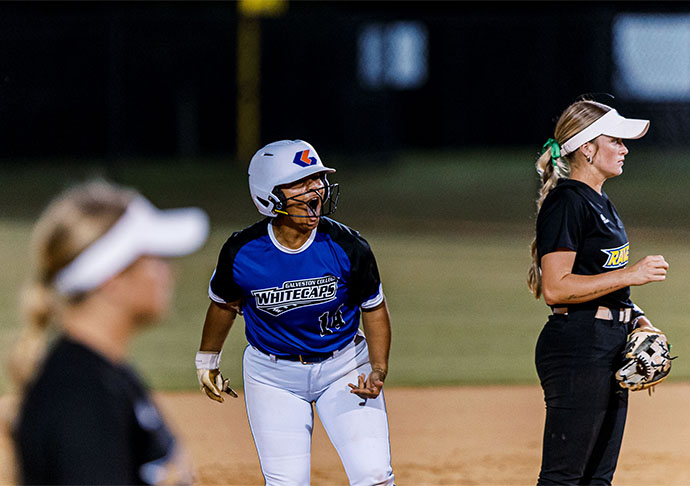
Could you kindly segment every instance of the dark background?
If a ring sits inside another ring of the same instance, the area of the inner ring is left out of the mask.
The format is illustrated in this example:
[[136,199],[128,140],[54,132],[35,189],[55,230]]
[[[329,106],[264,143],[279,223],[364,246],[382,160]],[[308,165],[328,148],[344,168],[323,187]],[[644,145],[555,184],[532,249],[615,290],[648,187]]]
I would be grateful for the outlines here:
[[[494,146],[540,146],[553,130],[554,121],[568,104],[583,93],[612,93],[611,23],[618,12],[690,12],[687,2],[567,2],[511,3],[489,2],[323,2],[291,1],[285,14],[261,19],[261,144],[284,138],[304,138],[320,150],[357,154],[403,150]],[[234,156],[236,149],[236,39],[239,10],[234,2],[0,3],[0,158],[54,157],[89,158]],[[369,89],[357,82],[357,36],[365,23],[418,19],[428,30],[428,82],[413,90]],[[688,120],[688,103],[639,103],[597,95],[596,99],[613,105],[626,116],[654,118],[653,128],[639,145],[685,144],[685,130],[678,120]]]

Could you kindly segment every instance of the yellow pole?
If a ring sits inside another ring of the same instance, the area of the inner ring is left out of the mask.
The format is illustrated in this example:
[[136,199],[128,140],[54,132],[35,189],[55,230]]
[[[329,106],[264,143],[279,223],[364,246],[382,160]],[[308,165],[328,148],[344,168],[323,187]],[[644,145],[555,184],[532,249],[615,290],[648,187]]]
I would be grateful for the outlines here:
[[237,160],[242,164],[248,164],[252,155],[259,148],[261,123],[260,110],[261,82],[261,32],[260,17],[278,17],[287,11],[288,0],[238,0],[237,50]]
[[260,136],[260,18],[240,14],[238,20],[237,37],[237,161],[242,164],[248,164],[253,153],[259,148]]

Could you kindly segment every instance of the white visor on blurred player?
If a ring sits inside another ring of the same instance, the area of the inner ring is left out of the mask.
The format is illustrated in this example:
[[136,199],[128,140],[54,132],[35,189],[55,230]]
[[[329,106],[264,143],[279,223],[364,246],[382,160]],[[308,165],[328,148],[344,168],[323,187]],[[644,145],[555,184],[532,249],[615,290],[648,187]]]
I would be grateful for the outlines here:
[[601,135],[605,135],[616,138],[627,139],[638,139],[645,135],[650,124],[649,120],[633,119],[628,119],[621,116],[615,109],[612,109],[574,136],[561,145],[561,156],[563,156],[576,151],[579,147]]
[[66,295],[75,295],[92,290],[100,286],[135,262],[141,256],[148,255],[164,257],[180,256],[188,254],[200,248],[206,240],[209,230],[208,217],[204,211],[198,208],[187,208],[159,210],[146,199],[140,196],[131,201],[123,215],[105,234],[90,245],[56,275],[54,282],[55,289],[60,293]]

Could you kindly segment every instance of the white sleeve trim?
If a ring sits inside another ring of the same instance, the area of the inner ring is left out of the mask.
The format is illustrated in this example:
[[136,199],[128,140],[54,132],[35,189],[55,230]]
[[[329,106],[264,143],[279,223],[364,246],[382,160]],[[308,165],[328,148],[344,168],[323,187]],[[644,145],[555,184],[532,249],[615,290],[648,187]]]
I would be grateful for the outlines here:
[[211,288],[211,283],[216,273],[216,272],[215,268],[212,276],[209,282],[208,290],[208,294],[210,299],[217,303],[225,304],[229,303],[214,293]]
[[364,302],[360,306],[361,308],[366,310],[374,308],[381,304],[384,300],[384,296],[382,288],[382,284],[379,284],[379,288],[377,294],[372,298]]
[[210,299],[217,303],[224,304],[228,304],[228,302],[227,302],[220,297],[215,294],[211,289],[209,284],[209,288],[208,293]]

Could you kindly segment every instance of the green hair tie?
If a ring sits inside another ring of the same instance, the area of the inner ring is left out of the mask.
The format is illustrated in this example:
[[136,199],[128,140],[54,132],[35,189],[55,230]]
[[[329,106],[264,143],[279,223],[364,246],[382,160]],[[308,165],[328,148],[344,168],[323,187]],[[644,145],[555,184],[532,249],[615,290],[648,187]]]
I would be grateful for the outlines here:
[[551,161],[554,168],[557,166],[556,159],[561,157],[560,147],[557,141],[553,138],[549,138],[545,144],[544,143],[543,148],[542,155],[548,149],[550,148],[551,154]]

